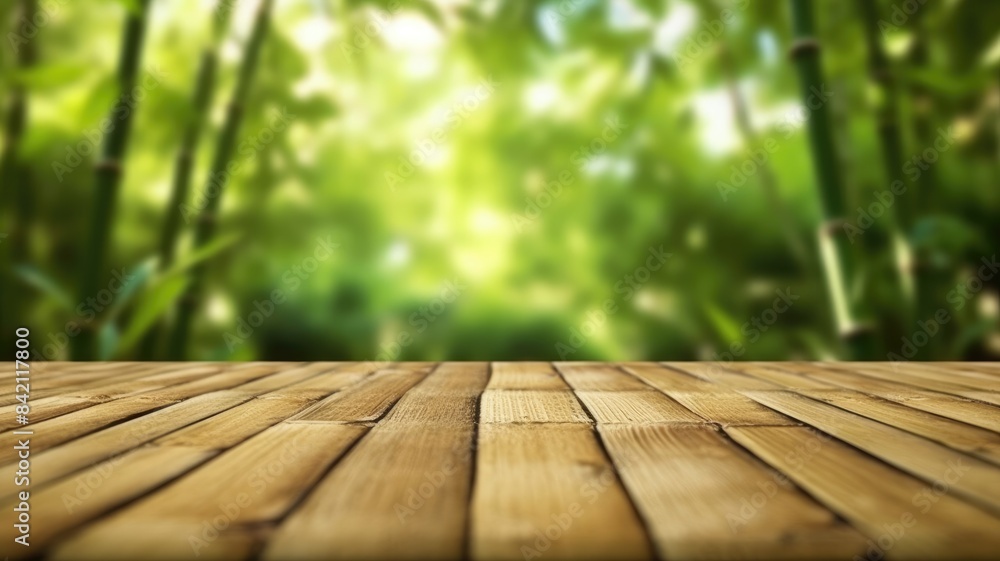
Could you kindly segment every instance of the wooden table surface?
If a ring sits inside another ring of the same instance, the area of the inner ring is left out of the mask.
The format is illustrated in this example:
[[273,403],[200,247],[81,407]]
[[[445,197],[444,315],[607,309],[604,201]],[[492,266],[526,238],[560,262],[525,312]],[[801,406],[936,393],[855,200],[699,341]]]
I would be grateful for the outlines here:
[[[13,381],[0,392],[0,423],[8,438],[0,451],[1,552],[8,558],[96,559],[395,559],[420,558],[529,559],[881,559],[1000,559],[1000,364],[992,363],[549,363],[50,363],[32,365],[29,425],[17,424]],[[13,474],[18,469],[14,430],[30,430],[30,548],[15,544],[14,509],[19,504]]]

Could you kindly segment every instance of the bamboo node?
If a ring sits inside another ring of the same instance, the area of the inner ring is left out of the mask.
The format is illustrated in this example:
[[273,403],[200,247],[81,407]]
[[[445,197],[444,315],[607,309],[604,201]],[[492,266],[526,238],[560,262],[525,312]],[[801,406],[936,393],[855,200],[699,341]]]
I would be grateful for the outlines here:
[[122,172],[122,167],[120,161],[113,159],[105,159],[95,163],[95,172],[109,172],[119,174]]
[[789,49],[789,57],[794,58],[808,52],[818,52],[820,48],[819,41],[813,38],[801,38],[794,41]]

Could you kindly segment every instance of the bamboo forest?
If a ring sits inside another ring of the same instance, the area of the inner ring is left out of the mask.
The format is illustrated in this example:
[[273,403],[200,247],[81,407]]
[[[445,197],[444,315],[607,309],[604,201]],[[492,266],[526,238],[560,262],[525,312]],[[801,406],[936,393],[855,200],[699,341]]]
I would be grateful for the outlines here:
[[1000,360],[1000,263],[1000,2],[969,0],[539,0],[3,0],[0,60],[0,332],[11,349],[16,328],[31,328],[34,360],[704,360]]

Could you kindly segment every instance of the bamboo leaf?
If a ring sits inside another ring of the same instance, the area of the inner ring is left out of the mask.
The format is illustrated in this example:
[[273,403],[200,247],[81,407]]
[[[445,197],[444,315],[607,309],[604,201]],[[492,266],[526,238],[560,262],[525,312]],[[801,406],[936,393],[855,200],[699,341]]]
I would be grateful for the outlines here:
[[119,340],[119,331],[116,325],[112,322],[107,322],[101,328],[98,334],[98,360],[111,360],[115,353]]
[[73,302],[68,292],[61,287],[55,280],[51,278],[41,271],[29,265],[18,265],[13,268],[15,276],[27,284],[48,295],[65,310],[73,310]]
[[187,287],[189,280],[185,277],[171,277],[158,284],[146,291],[140,296],[128,327],[123,332],[118,347],[119,352],[127,352],[145,333],[162,314],[177,300]]
[[155,258],[150,258],[134,269],[132,274],[134,278],[129,283],[125,284],[107,313],[104,320],[108,324],[113,323],[115,319],[131,300],[147,282],[150,277],[155,270],[156,266],[156,262]]
[[204,246],[193,251],[179,260],[174,266],[164,273],[165,277],[176,275],[218,254],[239,240],[240,236],[236,234],[232,234],[220,238]]
[[70,63],[53,63],[33,66],[29,68],[20,69],[13,73],[11,78],[14,82],[33,90],[60,87],[77,81],[86,75],[90,70],[88,66],[77,63]]

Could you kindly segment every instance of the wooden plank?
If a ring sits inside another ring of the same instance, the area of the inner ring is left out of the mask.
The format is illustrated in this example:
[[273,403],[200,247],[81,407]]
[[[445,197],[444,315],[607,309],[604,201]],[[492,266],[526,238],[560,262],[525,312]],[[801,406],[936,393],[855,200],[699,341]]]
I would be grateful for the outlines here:
[[525,390],[568,390],[569,388],[550,363],[542,362],[493,362],[492,371],[488,389]]
[[300,421],[329,421],[354,422],[375,421],[387,412],[405,392],[422,379],[425,375],[422,370],[392,369],[382,369],[367,377],[358,383],[319,402],[289,419]]
[[[158,372],[163,369],[156,367],[147,367],[111,376],[101,373],[90,374],[84,377],[69,379],[51,379],[42,371],[36,369],[30,374],[31,382],[31,396],[33,400],[56,396],[76,395],[75,392],[86,389],[98,389],[112,384],[144,377],[150,372]],[[16,403],[14,386],[10,385],[0,391],[0,405],[10,405]]]
[[276,390],[271,394],[292,397],[297,397],[319,399],[325,398],[358,382],[375,371],[377,367],[371,363],[340,363],[332,370],[326,371],[301,381]]
[[159,438],[153,443],[164,446],[186,446],[207,449],[223,449],[231,447],[256,434],[298,413],[317,400],[292,396],[270,396],[266,394],[252,399],[242,404]]
[[[104,403],[100,403],[67,414],[37,423],[30,427],[34,433],[32,437],[32,454],[38,453],[107,427],[117,422],[128,419],[174,404],[175,400],[157,396],[146,396],[140,395]],[[0,448],[0,463],[14,462],[16,452],[10,448]],[[13,435],[8,433],[9,438],[14,439]]]
[[379,424],[379,426],[393,426],[397,424],[414,425],[422,425],[430,423],[441,423],[451,425],[471,426],[474,422],[477,406],[481,395],[490,375],[488,363],[445,363],[404,395]]
[[649,386],[630,374],[612,365],[603,363],[569,362],[554,363],[557,369],[566,381],[574,390],[593,391],[615,391],[648,390]]
[[[239,392],[221,391],[198,396],[79,438],[67,443],[39,453],[32,453],[32,485],[39,485],[59,478],[132,449],[179,428],[183,427],[247,401],[251,397]],[[0,483],[0,500],[7,500],[14,491],[13,478],[1,478]],[[10,473],[15,471],[13,462],[2,467]],[[66,419],[67,415],[53,420]],[[44,434],[36,431],[36,437]]]
[[690,374],[673,369],[654,363],[624,363],[623,368],[653,387],[668,394],[673,391],[692,392],[716,392],[726,389],[713,382],[707,381]]
[[973,390],[1000,391],[1000,376],[975,369],[962,366],[955,366],[945,367],[937,363],[911,363],[906,364],[907,370],[920,376],[941,381],[960,381],[965,385],[969,385]]
[[519,390],[488,390],[483,393],[481,404],[481,422],[486,423],[589,423],[590,420],[571,391]]
[[109,400],[162,390],[224,372],[219,367],[188,366],[165,369],[154,369],[150,371],[144,371],[140,377],[119,377],[105,380],[101,383],[87,384],[74,389],[65,389],[64,394],[69,396],[101,401]]
[[782,386],[768,381],[752,377],[729,369],[725,366],[718,363],[708,362],[668,362],[664,365],[693,375],[707,381],[723,386],[727,389],[740,390],[781,390]]
[[1000,392],[970,391],[961,392],[963,397],[965,397],[996,406],[1000,406]]
[[282,423],[267,430],[224,453],[170,485],[109,517],[98,520],[60,545],[55,558],[78,559],[83,552],[88,559],[204,559],[246,557],[258,547],[257,536],[247,530],[263,523],[276,521],[286,514],[328,469],[365,431],[363,426],[323,423]]
[[972,400],[968,398],[913,388],[909,389],[905,386],[852,373],[832,370],[823,370],[813,366],[800,371],[804,375],[822,377],[844,388],[860,391],[911,407],[991,430],[1000,433],[1000,409],[994,406]]
[[[211,457],[211,452],[190,448],[167,448],[143,447],[123,455],[114,463],[85,470],[75,477],[64,479],[38,489],[32,484],[30,499],[31,517],[35,521],[31,526],[30,547],[4,547],[11,559],[27,558],[43,550],[81,525],[102,515],[135,498],[139,497],[182,474]],[[11,544],[18,533],[12,524],[2,524],[0,528],[0,538],[6,544]],[[9,499],[2,506],[4,512],[10,512],[19,501]]]
[[[52,396],[39,399],[29,399],[29,418],[32,424],[38,423],[61,415],[85,408],[101,402],[97,400],[64,396]],[[0,407],[0,432],[22,427],[16,420],[16,408],[20,403]]]
[[753,362],[734,362],[727,366],[732,370],[739,372],[748,376],[769,382],[786,389],[827,389],[836,388],[834,384],[820,380],[801,376],[784,370],[780,368],[781,364]]
[[788,392],[746,392],[749,396],[761,403],[811,425],[857,447],[905,471],[933,483],[958,466],[965,472],[952,487],[956,493],[968,500],[1000,512],[1000,468],[894,427],[865,418],[803,396]]
[[701,417],[715,423],[725,426],[756,425],[795,425],[797,422],[743,395],[733,391],[701,392],[687,392],[671,391],[666,394]]
[[819,551],[829,558],[848,558],[863,551],[863,536],[836,520],[835,516],[789,484],[780,476],[729,442],[715,427],[708,425],[660,425],[639,426],[621,425],[598,425],[601,437],[636,505],[648,524],[659,554],[668,559],[712,558],[799,559]]
[[917,377],[909,373],[904,366],[898,366],[894,371],[891,365],[875,363],[849,363],[841,365],[833,363],[828,366],[835,368],[844,369],[866,376],[913,387],[918,389],[934,391],[962,396],[964,392],[971,391],[968,387],[956,383]]
[[[734,439],[786,475],[867,535],[863,559],[880,559],[886,556],[897,559],[995,559],[1000,543],[1000,520],[948,494],[947,485],[935,487],[890,467],[834,439],[819,440],[805,427],[735,427],[726,430]],[[806,464],[800,455],[789,454],[796,449],[808,455]]]
[[472,501],[471,557],[479,560],[544,558],[549,559],[646,559],[652,555],[642,524],[589,426],[580,424],[482,424],[479,432],[476,481]]
[[650,389],[646,391],[575,391],[576,394],[586,407],[588,411],[598,423],[630,423],[634,424],[655,423],[704,423],[705,420],[662,393]]
[[476,419],[474,402],[487,383],[488,367],[486,363],[449,363],[441,366],[405,395],[396,405],[321,482],[298,509],[284,522],[270,542],[265,558],[327,559],[331,557],[349,559],[433,559],[462,557],[472,476],[472,453]]
[[938,442],[951,448],[977,456],[987,461],[1000,465],[1000,434],[932,414],[858,392],[843,390],[802,390],[802,394],[815,399]]

